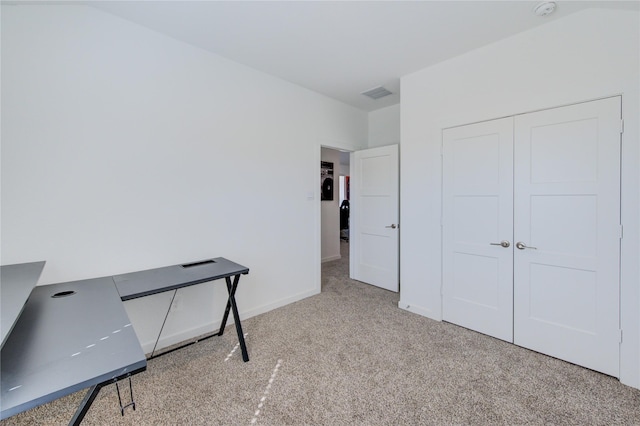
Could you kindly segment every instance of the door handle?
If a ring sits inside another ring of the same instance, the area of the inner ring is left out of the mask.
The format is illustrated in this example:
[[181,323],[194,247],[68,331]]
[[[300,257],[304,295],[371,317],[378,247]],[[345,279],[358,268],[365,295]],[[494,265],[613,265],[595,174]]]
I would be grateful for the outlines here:
[[504,240],[498,243],[490,243],[490,245],[497,245],[501,246],[505,248],[508,248],[510,246],[510,242],[506,240]]
[[389,226],[384,227],[387,228],[395,229],[397,228],[396,224],[392,224]]
[[521,242],[517,242],[516,245],[517,248],[521,250],[528,249],[532,249],[536,250],[537,249],[536,247],[528,246],[525,244]]

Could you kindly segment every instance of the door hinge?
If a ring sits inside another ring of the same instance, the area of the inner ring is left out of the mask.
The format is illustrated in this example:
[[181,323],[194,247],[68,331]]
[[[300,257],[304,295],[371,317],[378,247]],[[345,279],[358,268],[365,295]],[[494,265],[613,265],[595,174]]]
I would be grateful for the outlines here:
[[623,134],[624,132],[624,121],[622,118],[620,121],[620,134]]
[[619,239],[622,239],[623,237],[623,225],[621,225],[623,224],[619,225]]
[[619,343],[622,343],[623,341],[623,331],[621,328],[619,331]]

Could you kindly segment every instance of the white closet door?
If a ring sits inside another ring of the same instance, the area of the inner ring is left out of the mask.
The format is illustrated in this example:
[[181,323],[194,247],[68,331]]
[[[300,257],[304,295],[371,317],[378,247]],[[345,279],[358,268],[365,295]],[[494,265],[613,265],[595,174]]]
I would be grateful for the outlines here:
[[524,243],[528,248],[514,248],[514,342],[519,345],[614,376],[619,376],[619,268],[620,206],[620,133],[621,99],[617,97],[517,116],[515,126],[514,241]]
[[513,281],[513,252],[511,240],[513,229],[513,118],[496,120],[444,130],[443,136],[443,319],[448,321],[511,342],[513,338],[513,313],[512,309]]

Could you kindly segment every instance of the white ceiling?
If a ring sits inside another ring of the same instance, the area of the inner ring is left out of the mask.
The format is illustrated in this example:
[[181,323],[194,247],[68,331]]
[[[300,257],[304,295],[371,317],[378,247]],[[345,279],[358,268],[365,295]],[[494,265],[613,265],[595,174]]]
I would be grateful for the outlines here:
[[[638,11],[639,1],[558,1],[556,12],[548,17],[538,17],[531,11],[540,1],[100,1],[87,4],[243,64],[283,79],[366,111],[371,111],[398,103],[400,98],[400,77],[484,45],[591,7],[633,9]],[[359,93],[381,85],[395,94],[374,101]]]

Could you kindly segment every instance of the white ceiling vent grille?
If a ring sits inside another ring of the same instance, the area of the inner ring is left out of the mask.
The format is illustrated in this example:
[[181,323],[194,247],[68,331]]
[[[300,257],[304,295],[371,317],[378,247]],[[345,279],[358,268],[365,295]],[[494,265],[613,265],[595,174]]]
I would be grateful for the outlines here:
[[392,94],[392,92],[381,86],[374,88],[361,93],[363,95],[371,98],[375,100]]

